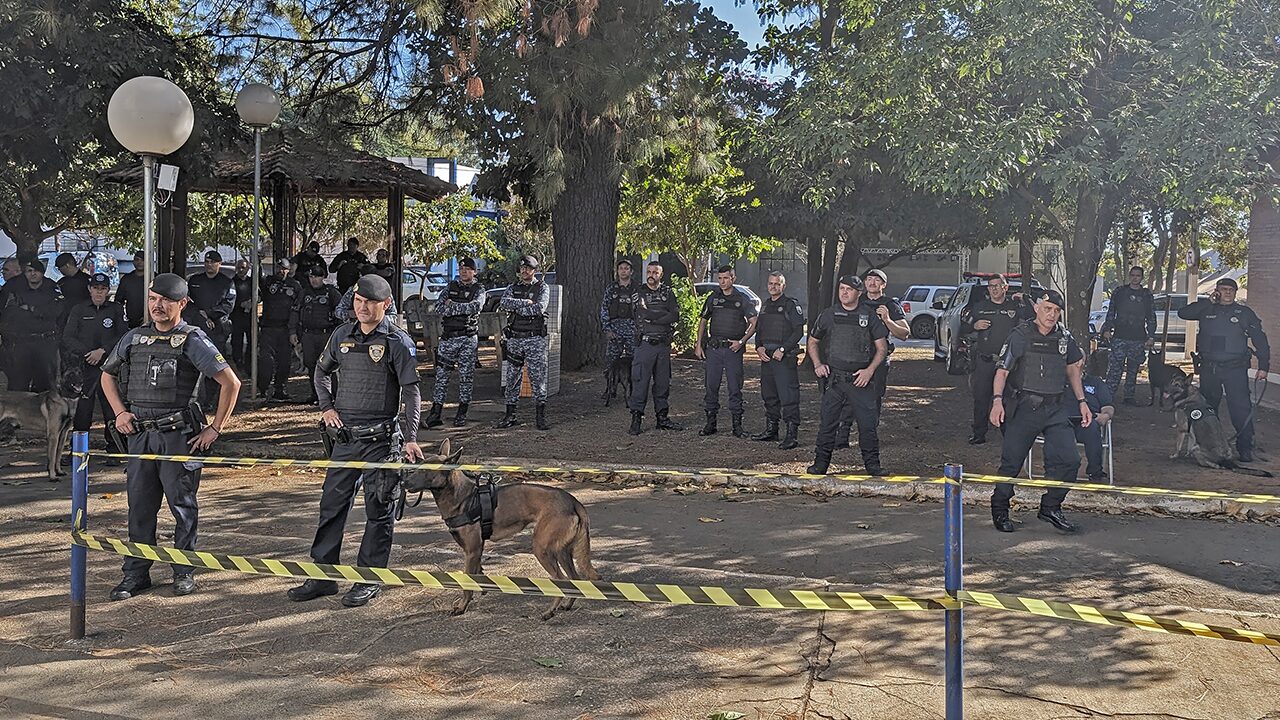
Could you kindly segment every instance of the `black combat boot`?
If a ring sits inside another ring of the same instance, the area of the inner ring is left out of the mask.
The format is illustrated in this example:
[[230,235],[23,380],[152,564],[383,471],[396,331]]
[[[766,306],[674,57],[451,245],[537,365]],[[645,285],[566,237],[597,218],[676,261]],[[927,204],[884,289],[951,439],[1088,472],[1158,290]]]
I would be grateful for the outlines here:
[[743,427],[743,416],[742,412],[738,412],[731,415],[732,423],[732,433],[734,437],[741,438],[746,438],[747,435]]
[[847,449],[851,447],[850,441],[851,425],[840,423],[837,430],[837,438],[833,449]]
[[656,416],[656,426],[658,429],[673,430],[679,431],[684,430],[684,426],[674,421],[670,420],[668,416],[669,410],[666,409],[657,411]]
[[1000,509],[992,508],[993,525],[999,532],[1011,533],[1015,531],[1015,527],[1010,518],[1008,509]]
[[793,449],[798,447],[798,423],[787,423],[785,436],[780,444],[778,445],[779,449],[786,450]]
[[424,427],[429,428],[437,427],[442,425],[443,421],[441,417],[443,409],[442,404],[433,402],[431,406],[428,414],[424,421]]
[[864,467],[868,475],[875,476],[883,476],[885,473],[881,465],[878,449],[869,452],[865,450],[862,454]]
[[809,466],[806,470],[807,473],[817,475],[825,475],[828,471],[832,455],[832,449],[816,448],[814,463]]
[[779,420],[774,418],[766,418],[766,425],[765,430],[759,433],[752,435],[751,439],[757,441],[778,441]]
[[631,422],[628,433],[633,436],[641,434],[642,430],[642,423],[643,413],[639,411],[631,411]]
[[453,421],[453,427],[465,427],[467,420],[467,415],[469,404],[464,402],[459,404]]
[[542,403],[537,403],[535,408],[536,428],[541,431],[545,431],[551,429],[546,418],[546,402]]
[[503,417],[497,425],[498,428],[506,428],[514,426],[518,424],[516,417],[516,404],[508,404]]
[[1067,520],[1060,507],[1055,507],[1049,508],[1041,506],[1036,518],[1050,523],[1060,530],[1067,532],[1075,532],[1076,526]]
[[714,412],[706,412],[706,421],[704,427],[699,430],[699,435],[703,436],[714,435],[717,431],[717,414]]

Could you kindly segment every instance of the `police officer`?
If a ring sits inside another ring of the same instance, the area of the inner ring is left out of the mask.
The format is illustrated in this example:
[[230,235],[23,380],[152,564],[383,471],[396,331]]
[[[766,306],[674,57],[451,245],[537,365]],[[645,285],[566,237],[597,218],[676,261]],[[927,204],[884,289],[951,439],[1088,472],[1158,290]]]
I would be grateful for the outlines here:
[[230,315],[235,306],[236,300],[235,285],[231,278],[221,273],[222,258],[218,250],[209,250],[204,257],[204,272],[193,274],[187,281],[190,303],[206,321],[202,328],[217,348],[225,355],[228,351],[227,343],[230,335]]
[[247,366],[245,352],[249,345],[253,313],[253,283],[257,280],[249,274],[251,270],[248,260],[242,258],[236,262],[235,275],[232,279],[236,296],[235,306],[230,316],[231,326],[230,348],[233,361],[237,367],[243,371]]
[[316,241],[311,241],[306,248],[295,255],[291,263],[292,272],[294,277],[300,284],[306,282],[313,267],[318,266],[324,269],[326,278],[328,274],[328,267],[320,253],[320,244]]
[[669,401],[671,370],[671,346],[675,326],[679,319],[679,303],[672,289],[661,282],[664,272],[663,266],[658,261],[651,261],[646,267],[646,281],[636,294],[634,313],[636,340],[631,369],[632,393],[628,403],[632,417],[629,435],[640,435],[644,409],[648,401],[651,386],[658,429],[683,430],[683,426],[669,418]]
[[717,276],[718,290],[710,293],[702,306],[697,334],[696,357],[706,360],[704,407],[707,421],[698,434],[705,436],[716,433],[719,404],[719,391],[722,380],[727,376],[728,388],[728,403],[732,420],[732,432],[735,437],[746,437],[742,424],[743,412],[742,394],[743,376],[743,356],[747,340],[755,333],[757,313],[750,298],[733,286],[737,275],[731,265],[718,267]]
[[59,358],[57,336],[64,305],[62,296],[54,282],[45,277],[45,267],[39,259],[33,259],[24,265],[25,280],[15,280],[4,285],[0,292],[0,326],[11,354],[7,386],[10,391],[41,392],[53,387]]
[[816,374],[826,385],[821,402],[821,416],[814,462],[806,471],[812,474],[825,474],[828,470],[842,419],[851,414],[858,428],[859,446],[866,471],[872,475],[882,475],[877,430],[879,415],[874,378],[875,372],[888,355],[888,330],[873,307],[860,301],[865,285],[856,274],[841,276],[838,287],[839,304],[823,311],[811,326],[807,347]]
[[[356,289],[354,284],[344,292],[338,308],[335,314],[340,323],[355,320],[354,307],[354,300]],[[372,274],[377,274],[377,269],[373,264],[365,263],[359,267],[359,277]],[[398,315],[397,307],[393,299],[386,313],[387,317],[395,323]]]
[[[1234,303],[1238,287],[1235,280],[1225,277],[1217,281],[1213,296],[1188,305],[1178,311],[1179,318],[1199,321],[1199,351],[1201,358],[1201,376],[1200,389],[1207,402],[1216,410],[1225,391],[1228,410],[1236,435],[1235,441],[1240,460],[1247,462],[1253,461],[1254,431],[1248,374],[1251,354],[1257,355],[1256,380],[1265,382],[1269,369],[1270,352],[1268,339],[1257,316],[1251,308]],[[1248,341],[1253,343],[1252,354]]]
[[457,369],[459,403],[453,422],[454,427],[465,427],[468,408],[472,398],[473,380],[478,348],[478,333],[479,315],[484,302],[484,288],[475,280],[476,264],[473,258],[465,257],[459,260],[458,277],[448,284],[436,308],[440,314],[442,331],[436,354],[436,374],[431,407],[426,420],[426,427],[430,428],[442,425],[441,417],[451,372]]
[[[420,419],[420,399],[414,341],[384,316],[391,297],[391,286],[380,276],[366,274],[355,286],[355,321],[342,324],[332,334],[317,365],[314,378],[325,432],[332,442],[330,460],[384,462],[401,453],[408,463],[424,459],[415,435]],[[310,554],[315,563],[339,564],[345,524],[361,470],[335,467],[327,471],[320,502],[319,523]],[[365,567],[387,567],[393,537],[395,493],[375,482],[364,482],[365,528],[356,563]],[[310,579],[288,591],[290,600],[304,601],[338,592],[335,581]],[[362,606],[380,594],[379,584],[357,583],[341,599],[346,607]],[[339,376],[334,391],[334,375]]]
[[761,361],[760,372],[760,384],[763,403],[766,411],[766,429],[751,438],[758,441],[778,441],[779,421],[786,422],[786,435],[778,447],[785,450],[797,447],[799,416],[798,344],[804,332],[804,313],[798,301],[785,294],[786,280],[783,273],[774,271],[768,277],[767,286],[769,297],[763,302],[759,315],[756,338],[757,353]]
[[136,250],[133,255],[134,269],[120,277],[116,292],[116,301],[124,307],[128,328],[132,329],[143,324],[147,316],[145,278],[145,257],[142,250]]
[[63,252],[55,258],[54,266],[58,269],[62,276],[57,283],[65,301],[64,308],[69,309],[89,300],[89,277],[81,268],[75,257],[72,253]]
[[616,264],[615,269],[617,282],[609,285],[604,292],[600,308],[600,320],[606,335],[606,343],[604,373],[606,386],[601,398],[607,398],[611,389],[609,385],[610,370],[618,358],[633,354],[635,344],[635,321],[633,317],[634,306],[640,290],[640,283],[633,281],[633,268],[629,260],[621,259]]
[[315,368],[331,333],[338,324],[334,312],[341,298],[337,288],[325,282],[327,275],[324,268],[313,264],[308,277],[308,286],[302,289],[300,298],[294,307],[296,315],[291,324],[294,335],[289,339],[294,345],[301,345],[303,361],[311,391],[305,402],[312,405],[319,401],[313,380]]
[[1113,396],[1119,391],[1122,374],[1124,379],[1123,403],[1127,405],[1134,405],[1137,376],[1149,349],[1154,346],[1156,327],[1153,294],[1143,284],[1145,273],[1143,268],[1135,266],[1129,270],[1129,284],[1115,288],[1111,295],[1107,315],[1100,332],[1105,335],[1109,330],[1112,334],[1110,346],[1110,363],[1106,381]]
[[[993,386],[993,400],[988,421],[1003,430],[1001,462],[997,475],[1016,478],[1037,436],[1043,435],[1046,477],[1074,483],[1079,466],[1073,423],[1087,428],[1094,421],[1082,387],[1082,351],[1072,336],[1058,324],[1064,303],[1060,293],[1050,289],[1034,305],[1035,319],[1021,324],[1012,330],[1002,351]],[[1064,531],[1073,531],[1076,527],[1067,520],[1060,508],[1068,490],[1054,487],[1046,491],[1041,500],[1037,517]],[[1010,501],[1014,493],[1014,484],[1000,483],[994,490],[991,501],[993,524],[1000,532],[1014,532],[1014,526],[1009,515]],[[1013,391],[1006,397],[1006,388]]]
[[[867,291],[861,301],[874,309],[877,315],[886,326],[892,338],[907,340],[910,336],[911,332],[901,305],[892,298],[884,294],[887,287],[887,275],[883,270],[874,268],[865,273],[864,282]],[[891,361],[891,355],[896,347],[890,339],[888,345],[888,355],[885,360],[877,369],[877,373],[874,379],[877,396],[877,409],[881,407],[884,396],[887,390],[887,382]]]
[[972,431],[968,442],[975,445],[985,443],[989,424],[994,379],[998,357],[1010,332],[1020,323],[1035,316],[1029,304],[1007,298],[1008,284],[1003,275],[994,275],[987,282],[987,297],[966,306],[960,316],[960,336],[976,335],[973,353],[973,369],[970,378],[970,386],[973,397],[973,410]]
[[361,275],[360,267],[368,262],[367,256],[359,250],[359,238],[351,237],[347,241],[346,249],[335,256],[330,264],[330,268],[336,275],[337,287],[343,294],[354,285]]
[[297,306],[302,294],[302,289],[299,283],[289,276],[290,262],[284,258],[276,260],[274,277],[263,280],[260,292],[262,311],[260,322],[260,375],[263,384],[258,397],[268,398],[268,386],[274,386],[274,392],[269,397],[274,400],[286,401],[290,399],[285,390],[291,369],[293,356],[291,337],[296,336]]
[[1102,355],[1094,354],[1087,359],[1082,380],[1082,385],[1086,401],[1093,415],[1093,422],[1086,427],[1073,422],[1077,442],[1084,445],[1086,458],[1086,474],[1091,482],[1104,483],[1110,480],[1104,465],[1103,430],[1111,421],[1115,414],[1114,397],[1100,373],[1106,370],[1105,364],[1097,361],[1104,359]]
[[527,365],[535,402],[536,426],[540,431],[550,429],[545,415],[547,394],[547,355],[548,349],[547,312],[550,300],[550,291],[545,283],[535,278],[539,262],[532,254],[521,257],[518,268],[519,280],[508,288],[498,304],[499,309],[508,313],[504,334],[503,365],[506,412],[497,427],[504,428],[517,425],[516,410],[521,387],[521,370]]
[[81,363],[82,386],[73,421],[73,430],[88,431],[92,424],[95,404],[101,407],[104,419],[104,435],[109,453],[126,453],[126,448],[118,447],[110,430],[114,424],[114,416],[104,394],[100,390],[101,367],[108,354],[128,330],[123,307],[117,303],[109,300],[110,280],[105,273],[95,273],[89,280],[90,299],[73,307],[69,312],[63,335],[64,346],[70,359],[74,358]]
[[[179,275],[166,273],[155,276],[147,296],[150,324],[127,331],[102,364],[101,388],[115,416],[114,429],[127,439],[129,454],[198,454],[207,451],[222,433],[236,403],[240,382],[223,357],[203,331],[182,321],[182,311],[189,301],[188,285]],[[195,550],[198,515],[197,493],[201,472],[201,464],[135,459],[128,460],[127,481],[129,540],[146,544],[156,544],[157,512],[165,499],[175,519],[173,546],[186,552]],[[150,587],[150,559],[126,558],[123,564],[123,580],[110,593],[111,600],[125,600]],[[202,374],[215,380],[220,389],[213,422],[206,424],[206,415],[190,402]],[[183,596],[196,590],[192,568],[173,564],[173,594]]]

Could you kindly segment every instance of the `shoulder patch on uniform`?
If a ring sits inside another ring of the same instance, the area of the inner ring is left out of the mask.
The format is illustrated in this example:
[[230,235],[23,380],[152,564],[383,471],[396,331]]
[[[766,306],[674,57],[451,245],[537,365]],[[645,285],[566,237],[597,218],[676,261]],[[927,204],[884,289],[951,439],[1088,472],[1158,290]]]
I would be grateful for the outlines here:
[[386,350],[386,346],[381,344],[374,345],[369,345],[368,352],[371,361],[376,363],[381,361],[385,354]]

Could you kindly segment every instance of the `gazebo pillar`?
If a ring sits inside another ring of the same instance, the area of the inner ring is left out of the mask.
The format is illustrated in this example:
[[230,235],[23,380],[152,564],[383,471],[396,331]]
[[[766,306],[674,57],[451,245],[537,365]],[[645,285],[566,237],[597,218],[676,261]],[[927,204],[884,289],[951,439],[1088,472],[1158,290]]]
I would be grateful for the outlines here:
[[405,194],[402,188],[397,185],[388,189],[388,209],[387,213],[388,221],[387,240],[389,252],[395,268],[395,273],[391,283],[394,297],[397,306],[403,313],[402,282],[404,262],[403,258],[404,218]]

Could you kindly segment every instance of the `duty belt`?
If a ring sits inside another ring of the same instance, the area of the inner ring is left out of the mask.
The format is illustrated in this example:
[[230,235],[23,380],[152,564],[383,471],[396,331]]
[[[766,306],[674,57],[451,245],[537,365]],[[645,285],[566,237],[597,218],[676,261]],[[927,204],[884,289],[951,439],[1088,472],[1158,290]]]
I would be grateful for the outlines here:
[[388,439],[395,433],[397,422],[392,420],[363,426],[346,426],[336,428],[325,424],[324,429],[325,434],[335,442],[349,443],[360,442],[377,442]]
[[459,337],[478,337],[478,331],[469,330],[463,329],[465,330],[446,330],[442,332],[441,339],[451,339]]
[[642,335],[640,339],[644,342],[654,346],[666,344],[670,342],[670,339],[664,335]]
[[168,432],[178,430],[190,430],[186,411],[178,411],[159,418],[144,420],[135,419],[134,423],[137,428],[143,431],[149,431]]
[[301,328],[301,332],[304,334],[326,334],[332,332],[333,328]]
[[524,339],[544,336],[543,332],[535,331],[527,331],[523,332],[511,331],[504,329],[503,334],[507,339]]
[[705,345],[711,348],[729,348],[735,340],[714,338],[709,338]]

